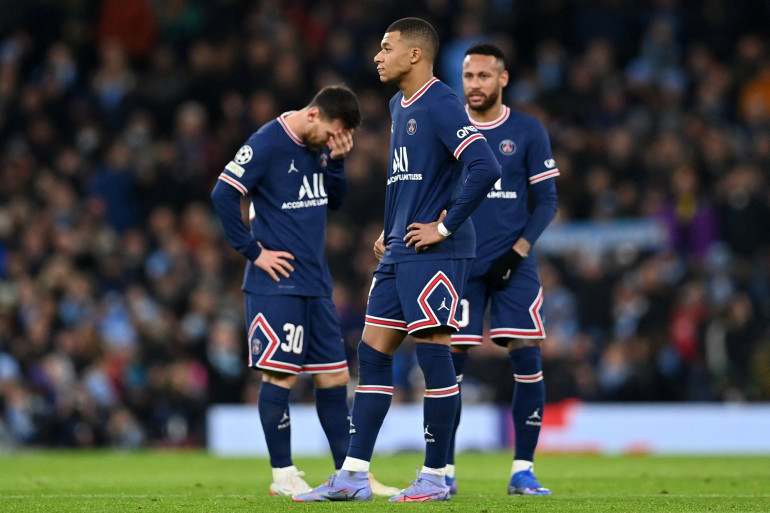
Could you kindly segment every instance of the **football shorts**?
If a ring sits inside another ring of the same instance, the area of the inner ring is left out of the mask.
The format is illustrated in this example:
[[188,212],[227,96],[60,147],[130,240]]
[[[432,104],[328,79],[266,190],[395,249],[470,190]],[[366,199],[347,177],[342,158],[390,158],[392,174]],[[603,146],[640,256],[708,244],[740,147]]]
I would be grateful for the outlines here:
[[274,295],[257,295],[245,293],[245,305],[249,350],[249,366],[262,369],[292,374],[303,372],[314,374],[336,372],[348,368],[338,315],[330,297],[314,297]]
[[490,321],[490,337],[494,343],[505,346],[505,339],[513,338],[524,339],[538,339],[545,338],[544,322],[541,313],[543,293],[537,274],[516,272],[503,290],[489,290],[484,283],[482,277],[474,277],[469,280],[465,288],[465,293],[458,309],[457,320],[460,330],[452,335],[452,345],[480,345],[483,341],[485,311],[489,303]]
[[367,307],[366,324],[402,330],[411,333],[428,328],[447,326],[455,330],[459,327],[455,318],[461,295],[470,270],[471,259],[408,261],[395,264],[380,264],[374,274]]

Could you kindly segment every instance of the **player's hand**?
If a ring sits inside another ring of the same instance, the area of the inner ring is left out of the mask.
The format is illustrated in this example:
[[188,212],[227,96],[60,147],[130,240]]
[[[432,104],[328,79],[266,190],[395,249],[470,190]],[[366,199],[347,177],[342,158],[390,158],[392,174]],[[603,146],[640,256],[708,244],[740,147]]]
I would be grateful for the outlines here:
[[413,223],[406,227],[409,230],[404,238],[407,247],[414,246],[417,253],[431,246],[446,239],[438,230],[437,226],[446,216],[447,212],[444,210],[437,221],[430,223]]
[[517,269],[524,257],[512,248],[499,257],[493,262],[483,278],[486,285],[490,288],[496,290],[500,290],[506,287],[511,278],[515,273]]
[[380,236],[375,242],[373,248],[375,256],[379,261],[383,257],[386,247],[384,240],[384,230]]
[[265,249],[260,242],[259,245],[263,248],[259,256],[254,262],[255,265],[267,273],[276,282],[280,282],[279,274],[287,279],[294,270],[294,268],[289,261],[296,259],[291,253],[283,251],[276,251]]
[[339,159],[345,157],[351,150],[353,146],[353,137],[354,129],[348,130],[339,130],[330,136],[327,145],[330,150],[330,157],[334,159]]

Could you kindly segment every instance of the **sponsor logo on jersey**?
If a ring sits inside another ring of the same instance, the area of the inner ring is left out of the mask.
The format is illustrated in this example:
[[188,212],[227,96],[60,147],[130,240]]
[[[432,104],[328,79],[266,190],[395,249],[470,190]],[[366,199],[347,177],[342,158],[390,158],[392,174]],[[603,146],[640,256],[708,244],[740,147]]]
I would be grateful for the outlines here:
[[506,191],[502,190],[502,179],[498,179],[491,190],[487,193],[487,198],[498,199],[517,199],[517,191]]
[[224,167],[238,177],[243,177],[245,170],[244,168],[232,161],[231,161]]
[[465,126],[457,131],[456,134],[459,139],[462,139],[473,133],[478,133],[478,129],[475,126],[471,125],[469,126]]
[[313,173],[312,178],[312,182],[306,174],[303,178],[299,188],[297,201],[285,202],[281,205],[283,210],[313,207],[327,205],[328,201],[327,193],[325,190],[323,173]]
[[417,123],[415,119],[411,118],[407,123],[406,131],[408,135],[414,135],[416,132],[417,127]]
[[513,140],[505,139],[500,142],[498,147],[501,154],[508,156],[513,155],[516,151],[517,147]]
[[544,161],[544,165],[548,168],[552,168],[556,166],[555,160],[553,159],[547,159]]
[[295,167],[294,159],[292,159],[287,173],[298,172],[300,171]]
[[247,145],[243,145],[238,151],[234,159],[234,162],[240,165],[246,164],[252,159],[253,155],[253,151],[251,147]]
[[387,185],[395,183],[399,181],[408,181],[413,180],[417,181],[422,180],[422,175],[419,173],[409,173],[409,161],[406,147],[402,146],[394,149],[394,154],[392,164],[393,174],[387,179]]

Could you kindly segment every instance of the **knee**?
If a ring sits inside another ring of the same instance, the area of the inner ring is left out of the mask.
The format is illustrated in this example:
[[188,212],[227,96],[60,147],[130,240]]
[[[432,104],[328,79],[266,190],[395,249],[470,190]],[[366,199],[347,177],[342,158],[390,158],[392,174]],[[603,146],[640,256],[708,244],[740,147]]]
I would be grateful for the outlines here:
[[262,381],[268,383],[284,388],[291,389],[296,383],[298,376],[293,374],[280,373],[268,371],[263,371]]
[[330,388],[342,386],[347,386],[350,379],[349,371],[346,368],[345,370],[331,373],[318,374],[314,375],[314,385],[318,388]]
[[526,347],[541,347],[543,339],[509,339],[507,346],[509,351],[520,349]]

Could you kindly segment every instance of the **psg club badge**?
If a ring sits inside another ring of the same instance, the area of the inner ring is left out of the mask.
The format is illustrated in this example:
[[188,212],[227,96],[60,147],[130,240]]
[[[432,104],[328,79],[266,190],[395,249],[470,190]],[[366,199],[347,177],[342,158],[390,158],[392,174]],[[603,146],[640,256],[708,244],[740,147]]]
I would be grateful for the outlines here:
[[500,142],[499,147],[499,151],[504,155],[509,156],[515,153],[516,149],[516,145],[513,141],[509,139],[505,139]]
[[407,128],[406,130],[408,135],[414,135],[416,132],[417,125],[416,120],[412,118],[407,123]]

